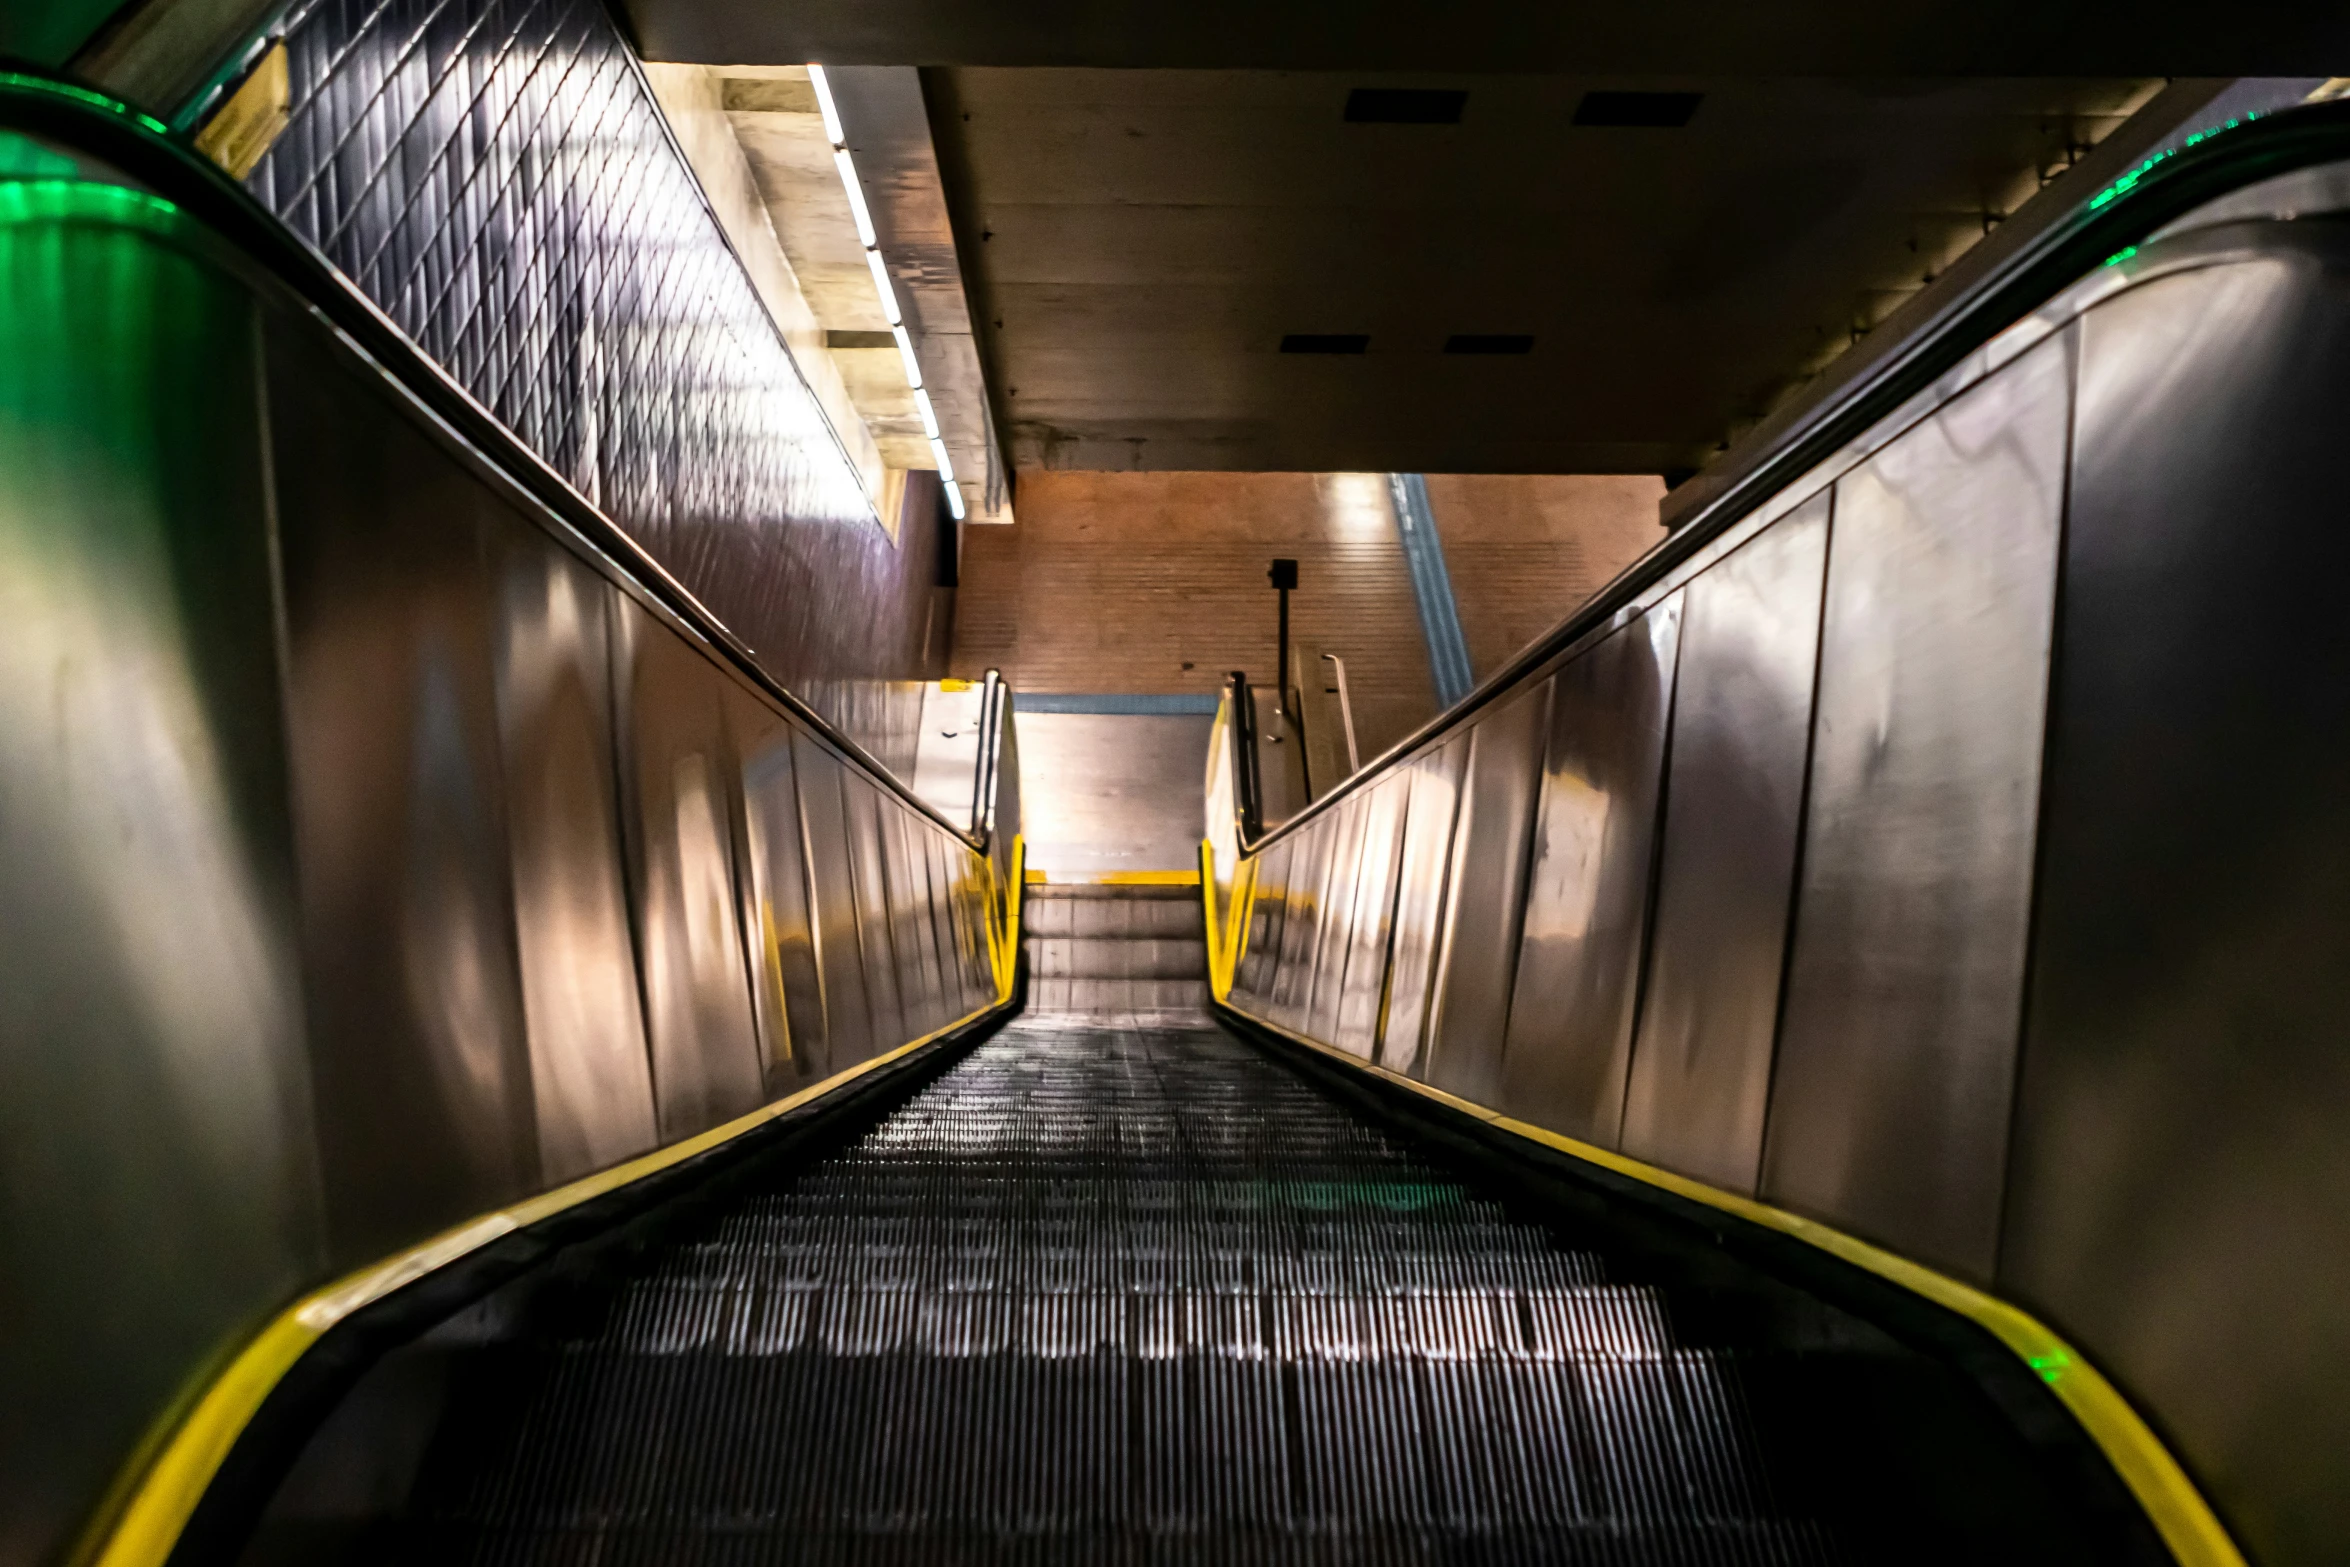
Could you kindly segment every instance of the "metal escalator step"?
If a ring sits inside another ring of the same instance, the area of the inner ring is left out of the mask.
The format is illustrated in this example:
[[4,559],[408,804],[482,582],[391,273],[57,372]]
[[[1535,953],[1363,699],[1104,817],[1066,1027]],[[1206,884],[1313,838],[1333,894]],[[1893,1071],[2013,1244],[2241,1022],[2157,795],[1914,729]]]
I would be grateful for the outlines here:
[[1214,1027],[1114,1029],[1034,1018],[1003,1031],[853,1147],[759,1190],[612,1278],[535,1312],[522,1333],[474,1353],[403,1516],[377,1542],[389,1560],[498,1563],[771,1562],[1815,1562],[1833,1556],[1820,1528],[1778,1510],[1744,1415],[1735,1359],[1678,1340],[1668,1298],[1438,1171]]

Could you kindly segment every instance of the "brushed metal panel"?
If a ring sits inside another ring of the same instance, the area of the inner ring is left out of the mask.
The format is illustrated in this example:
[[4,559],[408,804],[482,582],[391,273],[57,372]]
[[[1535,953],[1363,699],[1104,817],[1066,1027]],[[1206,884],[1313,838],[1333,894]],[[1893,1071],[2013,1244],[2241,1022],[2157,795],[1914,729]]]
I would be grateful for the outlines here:
[[1676,593],[1561,668],[1557,676],[1503,1067],[1502,1106],[1520,1118],[1607,1148],[1619,1140],[1652,882],[1660,778],[1678,646],[1682,595]]
[[660,1131],[664,1141],[690,1135],[753,1108],[764,1099],[765,1078],[740,923],[732,827],[739,774],[728,754],[720,693],[724,677],[684,639],[631,599],[617,597],[614,626],[616,667],[622,672],[622,729],[629,791],[638,938]]
[[515,517],[492,530],[490,557],[498,586],[496,645],[497,698],[508,801],[515,921],[542,1181],[556,1184],[647,1150],[657,1141],[655,1100],[630,912],[617,786],[610,634],[615,589],[535,527]]
[[821,1070],[829,1075],[875,1054],[875,1035],[866,987],[851,840],[844,794],[844,765],[832,751],[808,734],[795,728],[793,752],[812,913],[810,928],[824,1015],[826,1054]]
[[750,941],[768,1095],[774,1098],[828,1072],[822,981],[817,953],[794,754],[796,727],[755,695],[729,682],[726,698],[728,732],[742,779],[746,875],[743,879],[745,933]]
[[1292,851],[1291,840],[1284,839],[1268,847],[1255,857],[1247,921],[1241,953],[1233,975],[1232,1000],[1255,1017],[1268,1016],[1271,987],[1282,942],[1288,890],[1287,869]]
[[910,1037],[906,1028],[889,893],[888,852],[884,842],[883,804],[876,789],[859,774],[844,767],[839,774],[847,832],[857,937],[872,1033],[872,1049],[877,1053],[893,1049]]
[[906,814],[893,798],[876,795],[877,821],[880,827],[893,960],[899,989],[904,1039],[918,1037],[931,1028],[939,1007],[937,961],[928,914],[928,870]]
[[1360,797],[1356,809],[1362,823],[1361,846],[1349,940],[1333,1044],[1368,1061],[1376,1050],[1385,997],[1389,948],[1397,885],[1398,853],[1412,776],[1407,770],[1382,782]]
[[2350,940],[2350,625],[2340,606],[2350,560],[2341,502],[2343,409],[2350,406],[2350,259],[2337,224],[2306,219],[2209,237],[2250,251],[2237,262],[2157,278],[2096,306],[2084,320],[2029,998],[1998,1279],[2066,1325],[2149,1408],[2256,1562],[2305,1565],[2338,1560],[2350,1535],[2350,1136],[2350,1055],[2343,1047]]
[[1746,1194],[1756,1189],[1784,965],[1819,640],[1830,499],[1823,491],[1686,586],[1651,951],[1625,1103],[1622,1148],[1632,1155]]
[[1934,412],[1839,482],[1834,503],[1807,828],[1785,1012],[1766,1135],[1761,1189],[1770,1200],[1827,1217],[1887,1245],[1982,1280],[1993,1270],[2019,1019],[2065,452],[2071,333],[2047,342]]
[[1430,993],[1468,744],[1466,736],[1457,736],[1413,764],[1399,868],[1388,1002],[1378,1054],[1380,1064],[1417,1077],[1422,1067]]
[[1327,870],[1320,899],[1322,916],[1316,942],[1310,1000],[1304,1032],[1323,1042],[1336,1042],[1340,1004],[1356,911],[1355,905],[1366,827],[1362,796],[1349,801],[1331,818]]
[[0,226],[0,879],[0,1213],[0,1561],[65,1561],[87,1510],[186,1380],[326,1268],[305,1051],[300,936],[269,547],[262,400],[252,307],[178,238],[117,221],[119,190],[88,184],[92,212],[18,220]]
[[1447,891],[1429,1028],[1426,1081],[1479,1104],[1498,1104],[1504,1035],[1518,949],[1526,871],[1553,692],[1551,678],[1498,703],[1474,724]]
[[271,402],[289,661],[286,695],[303,898],[313,1068],[332,1256],[339,1267],[375,1258],[467,1217],[516,1199],[537,1184],[540,1162],[517,957],[495,686],[492,589],[484,559],[484,529],[503,506],[385,397],[290,332],[270,350]]
[[1320,915],[1319,894],[1327,873],[1328,820],[1319,818],[1292,837],[1281,944],[1272,991],[1273,1019],[1284,1026],[1302,1031],[1318,940]]

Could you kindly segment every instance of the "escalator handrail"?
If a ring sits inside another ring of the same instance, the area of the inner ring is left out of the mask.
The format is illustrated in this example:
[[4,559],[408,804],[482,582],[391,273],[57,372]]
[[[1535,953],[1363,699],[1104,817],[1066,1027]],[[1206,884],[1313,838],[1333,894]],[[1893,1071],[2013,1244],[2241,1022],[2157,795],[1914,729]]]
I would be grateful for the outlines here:
[[1243,828],[1239,850],[1246,856],[1305,825],[1443,739],[1611,618],[1722,534],[2026,315],[2051,301],[2090,272],[2205,204],[2263,179],[2350,156],[2350,100],[2296,107],[2214,128],[2137,165],[1956,297],[1847,391],[1789,428],[1743,477],[1448,708],[1386,748],[1359,770],[1276,826],[1253,835]]
[[854,740],[760,665],[751,649],[645,548],[509,429],[396,325],[356,284],[290,231],[232,178],[161,121],[95,90],[29,71],[0,67],[0,129],[35,135],[99,159],[199,221],[248,263],[266,273],[358,345],[380,371],[451,429],[477,456],[562,521],[720,656],[905,806],[983,855],[990,847],[984,832],[952,822]]

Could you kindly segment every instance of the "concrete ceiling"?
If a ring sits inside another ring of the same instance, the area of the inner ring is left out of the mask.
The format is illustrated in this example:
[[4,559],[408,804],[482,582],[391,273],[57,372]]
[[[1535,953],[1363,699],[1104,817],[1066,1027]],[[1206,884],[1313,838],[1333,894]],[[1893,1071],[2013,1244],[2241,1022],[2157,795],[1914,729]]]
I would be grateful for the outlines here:
[[[1698,466],[1965,250],[2155,90],[2151,81],[1647,79],[985,68],[932,69],[924,80],[998,409],[1016,467],[1653,473]],[[1349,94],[1361,86],[1466,89],[1459,124],[1350,124]],[[1701,94],[1686,127],[1577,125],[1588,91],[1664,88]],[[1363,338],[1359,354],[1284,353],[1293,334]],[[1456,335],[1532,339],[1525,353],[1447,353]]]
[[2338,5],[2249,0],[2219,7],[2200,0],[1569,0],[1186,0],[708,0],[622,0],[648,58],[708,62],[875,64],[1737,75],[2019,76],[2298,75],[2337,69],[2350,57],[2350,13]]

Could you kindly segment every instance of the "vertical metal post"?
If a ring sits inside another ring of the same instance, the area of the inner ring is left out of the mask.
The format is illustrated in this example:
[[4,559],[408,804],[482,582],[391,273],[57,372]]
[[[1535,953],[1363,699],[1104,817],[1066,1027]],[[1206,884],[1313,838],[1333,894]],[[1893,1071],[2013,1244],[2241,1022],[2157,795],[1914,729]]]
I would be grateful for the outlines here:
[[1298,562],[1291,558],[1275,558],[1272,563],[1267,577],[1278,593],[1278,614],[1276,688],[1276,712],[1286,723],[1292,716],[1290,704],[1289,627],[1289,593],[1298,584]]

